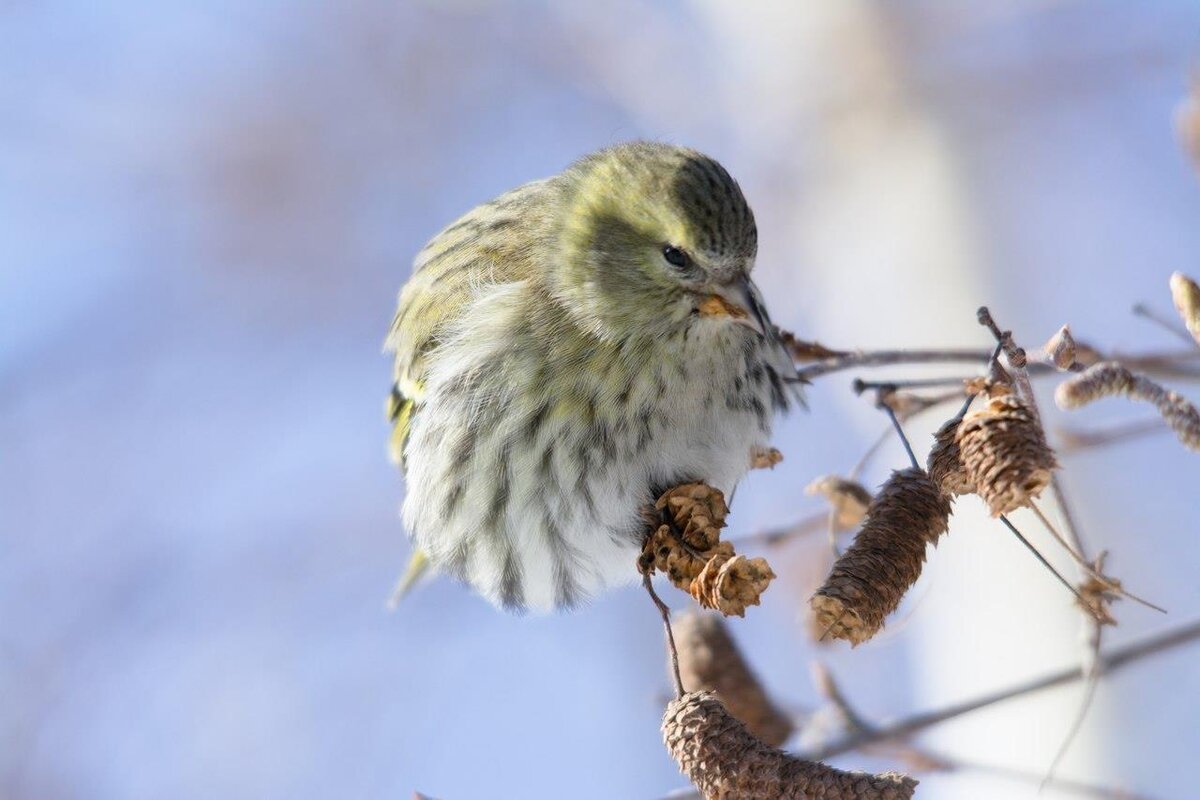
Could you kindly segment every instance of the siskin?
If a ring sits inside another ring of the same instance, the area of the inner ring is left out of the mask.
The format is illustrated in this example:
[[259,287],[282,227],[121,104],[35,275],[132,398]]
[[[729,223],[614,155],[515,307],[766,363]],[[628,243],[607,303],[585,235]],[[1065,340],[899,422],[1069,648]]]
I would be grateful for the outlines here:
[[407,488],[402,515],[416,549],[415,562],[455,576],[504,609],[546,611],[574,605],[604,589],[636,580],[635,562],[647,530],[642,510],[664,490],[688,481],[703,481],[729,494],[769,439],[774,414],[800,398],[794,368],[750,278],[758,245],[754,217],[737,183],[717,161],[687,148],[636,141],[587,155],[557,176],[525,184],[467,213],[432,239],[417,256],[385,345],[395,356],[395,384],[389,402],[392,455],[405,472]]

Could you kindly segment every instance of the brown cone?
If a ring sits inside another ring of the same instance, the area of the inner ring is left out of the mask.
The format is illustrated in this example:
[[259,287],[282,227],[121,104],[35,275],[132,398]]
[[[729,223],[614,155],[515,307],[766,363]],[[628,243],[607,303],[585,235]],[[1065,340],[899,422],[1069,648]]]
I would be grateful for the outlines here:
[[975,488],[962,464],[957,434],[961,420],[956,417],[942,425],[934,435],[935,442],[927,458],[927,468],[930,479],[947,495],[960,495],[973,493]]
[[1046,488],[1058,463],[1033,412],[1015,393],[991,397],[983,407],[966,417],[958,427],[957,438],[961,460],[969,480],[987,504],[993,516],[998,516],[1027,505]]
[[673,521],[686,543],[700,551],[711,549],[719,539],[721,529],[725,527],[728,509],[722,492],[704,483],[692,483],[678,486],[666,491],[656,502],[655,507],[666,520]]
[[644,543],[636,565],[643,574],[650,575],[657,571],[666,574],[675,586],[690,593],[702,607],[715,609],[726,615],[744,616],[747,605],[758,605],[761,595],[775,576],[764,558],[749,559],[735,554],[732,544],[720,540],[720,531],[725,525],[728,509],[721,491],[702,483],[679,485],[663,493],[648,516],[648,521],[654,526]]
[[767,745],[755,738],[743,724],[729,714],[712,693],[694,692],[668,703],[662,726],[664,741],[674,760],[707,800],[902,800],[913,797],[917,780],[896,774],[875,775],[840,771],[820,763],[802,760]]
[[948,529],[950,502],[922,470],[911,468],[894,472],[873,500],[865,522],[850,548],[838,559],[825,583],[810,601],[819,625],[835,638],[845,639],[856,645],[871,638],[882,628],[885,618],[896,609],[905,593],[920,576],[927,544],[936,542]]
[[773,704],[734,640],[724,620],[715,614],[692,612],[673,619],[673,629],[677,647],[680,673],[683,685],[693,691],[713,691],[732,715],[744,723],[755,736],[771,746],[779,746],[791,735],[793,728],[792,720]]
[[[728,556],[722,553],[712,556],[696,578],[691,583],[689,591],[702,607],[718,610],[725,615],[744,616],[747,606],[759,604],[761,595],[776,576],[764,558],[749,559],[739,555]],[[731,545],[728,552],[733,553]]]

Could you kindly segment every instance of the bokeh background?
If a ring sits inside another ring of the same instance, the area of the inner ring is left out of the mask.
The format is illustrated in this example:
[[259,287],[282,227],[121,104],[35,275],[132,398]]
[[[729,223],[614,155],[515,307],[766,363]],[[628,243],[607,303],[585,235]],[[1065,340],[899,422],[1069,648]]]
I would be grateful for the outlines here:
[[[421,243],[461,212],[518,183],[552,173],[592,148],[640,136],[689,144],[719,157],[741,181],[760,221],[759,282],[779,323],[836,347],[988,345],[973,312],[983,302],[1031,348],[1067,321],[1081,340],[1126,351],[1171,349],[1180,343],[1129,311],[1139,299],[1167,312],[1170,271],[1200,272],[1200,182],[1173,135],[1172,118],[1200,49],[1200,6],[1182,2],[690,2],[110,3],[0,2],[0,798],[407,798],[417,789],[439,798],[659,798],[685,785],[658,738],[666,682],[659,620],[640,589],[618,591],[569,616],[519,619],[498,613],[451,581],[431,582],[391,615],[383,604],[409,550],[397,515],[403,484],[386,460],[382,409],[391,367],[379,352],[398,290]],[[855,650],[809,642],[800,611],[826,556],[819,535],[767,552],[782,578],[735,629],[772,692],[796,710],[818,706],[807,664],[820,657],[863,711],[878,720],[959,700],[1079,661],[1080,622],[1062,588],[968,500],[921,581],[882,637]],[[1062,458],[1085,536],[1131,588],[1171,609],[1167,619],[1124,602],[1110,642],[1132,641],[1200,614],[1200,463],[1163,434]],[[1200,648],[1182,648],[1108,679],[1059,774],[1155,798],[1197,797],[1191,766],[1200,750]],[[841,377],[821,382],[777,434],[786,462],[740,487],[730,535],[750,534],[821,508],[800,490],[816,475],[848,470],[884,423]],[[929,732],[920,741],[959,758],[1029,773],[1033,782],[972,770],[923,776],[921,798],[1031,798],[1080,701],[1078,685],[979,713]],[[1113,401],[1060,423],[1086,427],[1147,415]],[[903,455],[891,444],[866,477],[875,485]],[[896,762],[849,754],[838,765],[882,770]]]

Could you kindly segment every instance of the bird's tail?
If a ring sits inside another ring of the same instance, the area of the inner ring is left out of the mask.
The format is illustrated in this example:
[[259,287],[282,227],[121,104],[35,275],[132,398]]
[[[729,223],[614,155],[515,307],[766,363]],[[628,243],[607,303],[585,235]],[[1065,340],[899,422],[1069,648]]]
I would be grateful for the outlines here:
[[404,572],[397,581],[387,603],[388,609],[394,612],[403,599],[429,572],[430,564],[428,556],[424,550],[418,548],[414,551]]

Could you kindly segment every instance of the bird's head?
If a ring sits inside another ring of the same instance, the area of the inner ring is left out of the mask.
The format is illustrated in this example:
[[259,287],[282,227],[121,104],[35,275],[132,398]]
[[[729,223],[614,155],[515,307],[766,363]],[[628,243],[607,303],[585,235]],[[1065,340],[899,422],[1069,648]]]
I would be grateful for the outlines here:
[[714,330],[734,329],[763,335],[770,326],[749,276],[758,247],[754,217],[737,183],[717,161],[690,149],[649,142],[636,142],[602,150],[579,161],[566,172],[569,197],[561,230],[560,253],[555,275],[555,289],[575,317],[600,336],[621,338],[633,334],[660,336],[696,323]]

